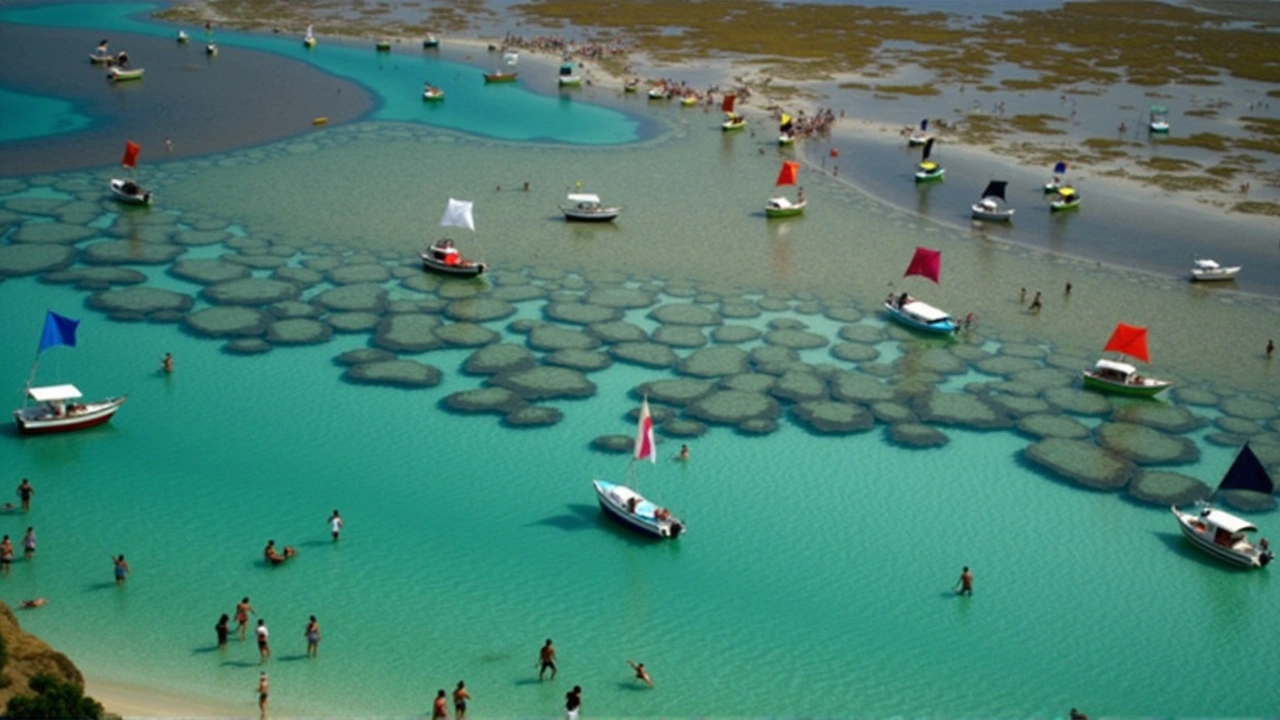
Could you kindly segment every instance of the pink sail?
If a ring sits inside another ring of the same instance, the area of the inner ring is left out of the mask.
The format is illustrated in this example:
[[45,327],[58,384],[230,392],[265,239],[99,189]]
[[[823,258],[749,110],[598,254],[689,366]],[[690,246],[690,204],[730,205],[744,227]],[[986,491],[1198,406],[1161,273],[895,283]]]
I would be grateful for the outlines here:
[[643,401],[638,424],[634,455],[635,460],[649,459],[652,463],[656,463],[656,445],[653,427],[653,421],[647,401],[647,396]]
[[918,247],[903,277],[915,275],[926,277],[936,283],[940,283],[941,252],[923,247]]

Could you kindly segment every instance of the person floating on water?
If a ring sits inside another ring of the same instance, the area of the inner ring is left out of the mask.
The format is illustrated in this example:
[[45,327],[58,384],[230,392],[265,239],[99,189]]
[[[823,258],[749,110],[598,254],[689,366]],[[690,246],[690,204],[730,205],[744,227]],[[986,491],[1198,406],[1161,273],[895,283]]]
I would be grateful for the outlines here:
[[675,459],[683,462],[689,460],[690,456],[690,452],[687,444],[682,444],[679,452]]
[[19,607],[26,609],[32,609],[41,607],[48,603],[47,599],[42,597],[40,598],[29,599],[21,601]]
[[631,667],[634,670],[636,679],[640,680],[650,687],[655,686],[643,663],[636,663],[628,659],[627,662]]

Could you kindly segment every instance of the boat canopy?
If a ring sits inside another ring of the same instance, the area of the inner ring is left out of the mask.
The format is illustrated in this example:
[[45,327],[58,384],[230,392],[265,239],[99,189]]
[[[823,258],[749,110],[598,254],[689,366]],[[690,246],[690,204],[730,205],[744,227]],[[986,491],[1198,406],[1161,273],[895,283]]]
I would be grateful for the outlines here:
[[1058,189],[1058,194],[1064,199],[1069,199],[1076,196],[1076,192],[1074,188],[1068,187],[1063,187]]
[[901,310],[927,323],[932,323],[946,320],[950,317],[948,313],[940,309],[920,301],[911,301],[902,306]]
[[565,77],[572,76],[576,67],[574,63],[570,62],[565,62],[560,65],[559,74]]
[[1209,270],[1216,270],[1221,268],[1220,264],[1211,259],[1196,258],[1194,261],[1195,266],[1200,269]]
[[919,168],[924,171],[931,171],[935,170],[938,166],[935,162],[929,161],[919,163]]
[[575,193],[570,193],[567,197],[567,201],[575,203],[599,204],[600,200],[599,196],[595,194]]
[[1098,359],[1095,364],[1095,369],[1104,370],[1109,370],[1126,375],[1131,375],[1137,372],[1137,368],[1130,364],[1122,362],[1105,359]]
[[46,402],[75,399],[82,397],[82,393],[73,385],[67,384],[52,386],[34,387],[28,388],[28,396],[32,399],[38,402]]
[[1217,509],[1210,508],[1202,512],[1200,516],[1206,522],[1233,534],[1237,533],[1257,531],[1256,527],[1247,521],[1233,515]]

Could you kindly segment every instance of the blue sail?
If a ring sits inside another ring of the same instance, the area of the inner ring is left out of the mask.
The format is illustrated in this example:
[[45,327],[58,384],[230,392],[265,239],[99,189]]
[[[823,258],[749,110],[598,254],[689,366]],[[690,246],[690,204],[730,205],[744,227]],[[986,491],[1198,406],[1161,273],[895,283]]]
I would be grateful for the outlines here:
[[57,345],[65,345],[73,347],[77,344],[75,335],[77,327],[80,321],[62,316],[51,311],[47,311],[45,324],[40,342],[38,353]]
[[1270,495],[1274,490],[1274,485],[1265,468],[1246,443],[1240,452],[1218,487],[1218,491],[1227,490],[1248,490]]

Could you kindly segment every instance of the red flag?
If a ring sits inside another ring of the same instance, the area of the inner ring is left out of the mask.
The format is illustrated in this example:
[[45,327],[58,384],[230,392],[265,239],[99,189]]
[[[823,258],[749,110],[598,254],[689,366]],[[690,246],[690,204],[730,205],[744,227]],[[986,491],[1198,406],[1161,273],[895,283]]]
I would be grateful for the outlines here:
[[832,158],[836,158],[840,155],[838,149],[834,148],[834,147],[830,149],[830,155]]
[[728,113],[733,113],[736,98],[736,94],[729,93],[725,95],[722,102],[722,111]]
[[784,161],[776,181],[776,186],[791,185],[795,185],[797,181],[797,176],[799,167],[799,163],[795,161]]
[[137,158],[140,151],[140,146],[132,141],[127,141],[125,151],[122,160],[122,167],[132,168],[136,167]]
[[1150,362],[1147,341],[1147,329],[1143,327],[1132,326],[1124,323],[1118,323],[1111,337],[1104,348],[1104,352],[1114,352],[1129,356],[1143,362]]
[[940,263],[941,255],[940,251],[930,249],[918,246],[904,276],[921,275],[939,284],[940,272]]
[[656,445],[653,428],[653,423],[646,396],[643,401],[638,424],[634,455],[634,460],[643,460],[648,458],[652,463],[656,463]]

